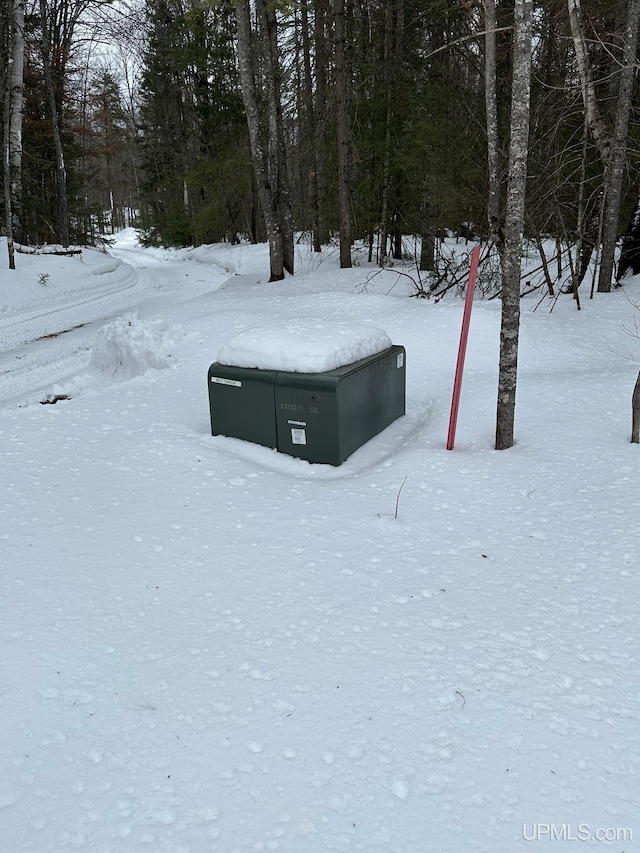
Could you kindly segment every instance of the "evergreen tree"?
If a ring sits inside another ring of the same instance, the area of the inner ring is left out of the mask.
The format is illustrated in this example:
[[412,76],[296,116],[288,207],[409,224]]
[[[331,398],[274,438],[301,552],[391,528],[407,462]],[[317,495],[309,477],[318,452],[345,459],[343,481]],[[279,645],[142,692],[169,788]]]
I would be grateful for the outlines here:
[[235,240],[250,216],[251,185],[244,118],[238,88],[234,49],[234,27],[232,10],[223,4],[208,8],[196,3],[188,5],[179,0],[149,0],[150,31],[144,58],[141,99],[142,201],[141,219],[149,242],[159,242],[168,245],[187,245],[226,239]]
[[124,107],[120,85],[110,70],[104,68],[88,82],[86,100],[81,109],[82,123],[78,125],[76,133],[81,140],[82,154],[80,165],[82,183],[87,187],[85,216],[87,233],[112,233],[130,224],[134,212],[138,210],[136,137],[130,116]]

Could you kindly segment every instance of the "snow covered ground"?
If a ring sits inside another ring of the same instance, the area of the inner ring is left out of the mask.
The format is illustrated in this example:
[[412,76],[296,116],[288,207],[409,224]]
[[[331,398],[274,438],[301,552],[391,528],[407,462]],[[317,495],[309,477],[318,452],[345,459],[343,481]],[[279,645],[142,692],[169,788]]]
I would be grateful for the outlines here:
[[[640,280],[575,308],[572,299],[524,301],[516,447],[494,452],[499,301],[475,301],[455,451],[444,450],[463,302],[408,299],[408,283],[389,272],[368,283],[365,267],[340,272],[332,255],[315,261],[301,250],[296,278],[268,285],[266,247],[209,247],[188,251],[141,250],[126,231],[107,255],[89,250],[74,258],[18,255],[15,273],[0,253],[1,630],[0,729],[0,849],[8,853],[80,851],[95,853],[353,853],[509,853],[532,850],[639,850],[640,692],[639,665],[640,447],[630,444],[630,399],[640,360],[640,340],[628,334],[639,318]],[[407,350],[407,413],[338,468],[310,464],[237,439],[210,436],[206,370],[229,339],[249,328],[299,328],[310,320],[380,328]]]

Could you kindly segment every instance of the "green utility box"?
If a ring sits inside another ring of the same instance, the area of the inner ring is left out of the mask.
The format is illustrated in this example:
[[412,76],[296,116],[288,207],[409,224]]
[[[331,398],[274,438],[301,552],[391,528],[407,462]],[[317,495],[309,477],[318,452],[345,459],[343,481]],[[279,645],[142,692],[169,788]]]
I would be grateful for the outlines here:
[[208,372],[209,397],[212,434],[238,438],[276,449],[280,452],[316,463],[338,466],[357,449],[405,413],[406,360],[403,346],[392,346],[383,351],[355,362],[324,373],[300,373],[229,366],[213,363]]

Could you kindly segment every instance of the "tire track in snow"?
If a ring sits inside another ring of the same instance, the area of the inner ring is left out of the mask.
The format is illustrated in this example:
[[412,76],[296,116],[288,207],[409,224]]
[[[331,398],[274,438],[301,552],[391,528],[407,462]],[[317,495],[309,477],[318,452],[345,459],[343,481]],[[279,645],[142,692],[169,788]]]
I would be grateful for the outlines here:
[[[96,325],[136,305],[147,279],[131,266],[115,258],[106,258],[104,264],[86,270],[89,278],[108,276],[105,283],[86,291],[53,292],[45,305],[40,302],[30,311],[29,306],[19,305],[5,311],[0,324],[0,406],[22,405],[37,402],[57,384],[69,381],[86,370]],[[111,275],[120,272],[116,279]]]
[[[110,280],[81,298],[77,298],[82,291],[69,291],[66,295],[58,289],[54,290],[44,306],[40,300],[34,306],[22,304],[5,311],[0,322],[0,406],[22,406],[38,402],[57,385],[64,385],[65,393],[73,394],[91,382],[91,377],[82,378],[87,371],[96,333],[99,327],[128,311],[137,311],[145,318],[156,316],[177,302],[189,301],[224,285],[224,276],[215,275],[213,280],[193,276],[195,261],[162,264],[131,254],[131,263],[123,258],[107,256],[99,265],[86,269],[91,283],[91,277],[108,275]],[[117,280],[108,274],[118,274]]]
[[[0,350],[6,351],[49,335],[56,335],[66,332],[75,326],[99,319],[104,316],[104,312],[94,312],[88,315],[85,308],[121,295],[135,288],[140,283],[139,274],[129,265],[125,278],[108,284],[97,291],[92,289],[91,294],[78,299],[76,290],[68,301],[64,301],[64,296],[56,294],[44,309],[40,304],[36,310],[25,312],[22,306],[5,311],[5,319],[0,321]],[[100,275],[115,271],[124,264],[117,262],[108,269],[100,271]],[[46,321],[55,316],[60,316],[56,327],[48,327]],[[91,275],[97,275],[94,270]]]

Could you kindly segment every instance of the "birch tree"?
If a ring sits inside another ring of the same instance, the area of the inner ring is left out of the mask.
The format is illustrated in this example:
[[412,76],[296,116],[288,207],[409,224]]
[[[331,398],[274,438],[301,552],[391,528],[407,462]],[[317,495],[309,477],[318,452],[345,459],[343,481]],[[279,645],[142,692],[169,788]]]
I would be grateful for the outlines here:
[[497,18],[495,0],[485,0],[484,6],[485,38],[485,98],[487,145],[488,191],[487,216],[488,220],[490,237],[500,251],[502,250],[500,220],[500,194],[498,118],[497,92],[496,55],[496,40]]
[[[254,38],[249,0],[237,0],[236,7],[239,73],[258,192],[264,216],[270,252],[270,281],[282,280],[286,272],[294,274],[294,241],[281,98],[277,35],[277,23],[275,10],[268,0],[257,0],[258,38]],[[262,61],[261,68],[256,67],[258,55]]]
[[15,259],[13,235],[10,172],[10,112],[11,108],[10,87],[11,76],[9,67],[6,67],[4,75],[3,98],[3,118],[2,125],[3,129],[2,144],[4,219],[4,229],[7,240],[9,269],[15,270]]
[[627,0],[627,17],[623,38],[623,54],[619,71],[620,82],[616,106],[613,135],[611,139],[605,173],[605,185],[604,189],[605,205],[603,216],[601,261],[598,280],[598,292],[609,292],[611,288],[614,266],[615,251],[618,235],[624,173],[627,160],[626,149],[629,120],[636,68],[636,58],[640,17],[640,0]]
[[609,155],[610,141],[610,135],[601,114],[595,88],[584,29],[581,0],[568,0],[568,16],[574,46],[575,54],[587,124],[592,132],[594,140],[603,163],[607,162]]
[[3,193],[4,205],[4,229],[7,241],[9,268],[15,270],[15,256],[14,241],[17,225],[19,230],[20,218],[18,214],[21,203],[21,178],[24,66],[24,21],[25,13],[24,0],[9,0],[6,24],[6,64],[3,77],[3,108],[2,125],[3,129],[2,148]]
[[520,288],[522,244],[524,226],[530,108],[533,0],[515,0],[514,17],[513,76],[511,96],[511,111],[508,176],[502,262],[502,302],[496,436],[496,449],[507,449],[513,446],[515,413],[520,312]]
[[632,100],[640,19],[640,0],[628,0],[624,5],[626,12],[622,35],[620,57],[616,58],[612,48],[608,47],[614,61],[613,75],[619,79],[619,83],[612,129],[605,121],[600,110],[589,57],[582,16],[581,0],[568,0],[569,20],[582,92],[586,120],[600,156],[604,172],[600,214],[602,224],[599,236],[601,241],[601,263],[598,278],[598,292],[609,292],[611,288],[622,198],[623,179],[627,158],[626,149],[630,109]]
[[25,19],[25,0],[11,0],[11,52],[9,89],[8,94],[10,106],[9,113],[8,166],[10,181],[11,214],[13,231],[17,229],[18,233],[13,235],[21,239],[20,228],[21,220],[22,184],[22,136],[24,105],[24,89]]
[[347,93],[348,93],[348,72],[346,60],[345,0],[334,0],[335,52],[336,100],[337,141],[338,155],[338,184],[340,243],[340,268],[348,268],[352,267],[351,252],[351,197],[350,174],[350,124]]

